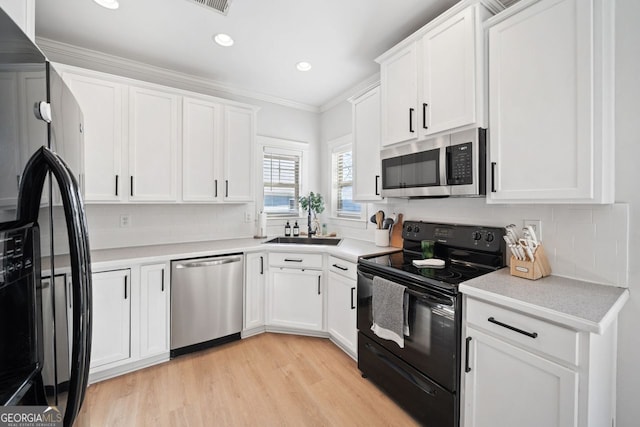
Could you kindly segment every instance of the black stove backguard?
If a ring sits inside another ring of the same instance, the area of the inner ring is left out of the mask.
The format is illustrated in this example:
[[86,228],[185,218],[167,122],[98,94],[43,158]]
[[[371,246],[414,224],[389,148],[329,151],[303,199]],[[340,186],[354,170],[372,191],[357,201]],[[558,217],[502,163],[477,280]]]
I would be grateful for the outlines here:
[[[505,263],[504,228],[407,221],[403,225],[403,251],[359,261],[357,286],[358,304],[357,321],[358,331],[358,366],[364,376],[376,384],[417,420],[421,424],[428,427],[455,427],[459,426],[460,398],[459,394],[460,372],[462,299],[458,292],[458,283],[503,267]],[[395,342],[383,339],[374,334],[371,328],[373,321],[372,311],[373,279],[375,275],[406,286],[409,297],[408,319],[409,334],[405,335],[404,348],[400,348]],[[443,268],[419,268],[411,264],[413,260],[422,259],[422,240],[434,240],[434,257],[446,261]]]

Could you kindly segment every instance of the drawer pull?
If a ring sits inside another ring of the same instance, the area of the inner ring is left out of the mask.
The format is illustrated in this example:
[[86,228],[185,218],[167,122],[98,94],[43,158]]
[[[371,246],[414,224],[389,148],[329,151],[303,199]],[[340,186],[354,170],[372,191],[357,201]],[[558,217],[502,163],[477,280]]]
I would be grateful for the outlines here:
[[285,258],[284,261],[287,262],[294,262],[299,263],[303,262],[303,259],[299,259]]
[[348,268],[346,267],[344,267],[338,264],[333,264],[333,268],[334,267],[343,271],[348,271]]
[[489,317],[487,320],[492,323],[519,333],[530,337],[535,339],[538,335],[538,333],[534,332],[528,332],[510,325],[504,323],[496,320],[494,317]]

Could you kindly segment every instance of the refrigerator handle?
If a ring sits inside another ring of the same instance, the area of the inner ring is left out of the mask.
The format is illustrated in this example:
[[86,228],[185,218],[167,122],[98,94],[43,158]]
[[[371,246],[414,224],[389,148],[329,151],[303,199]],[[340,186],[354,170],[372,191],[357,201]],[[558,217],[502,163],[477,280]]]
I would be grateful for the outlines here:
[[91,352],[92,302],[91,269],[87,223],[82,198],[76,178],[61,157],[46,147],[42,147],[35,152],[27,163],[22,178],[18,198],[17,221],[27,223],[36,221],[39,215],[41,195],[46,177],[51,172],[56,179],[59,187],[65,215],[71,263],[72,297],[72,322],[73,326],[72,337],[71,369],[67,403],[63,421],[64,426],[71,426],[81,407],[87,386]]

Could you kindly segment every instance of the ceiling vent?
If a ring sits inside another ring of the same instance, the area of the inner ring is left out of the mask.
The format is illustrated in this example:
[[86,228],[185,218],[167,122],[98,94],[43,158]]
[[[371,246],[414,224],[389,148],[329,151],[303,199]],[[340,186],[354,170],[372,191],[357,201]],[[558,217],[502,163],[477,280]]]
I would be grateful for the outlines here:
[[214,10],[224,15],[228,14],[229,7],[233,0],[187,0],[189,1],[206,7]]

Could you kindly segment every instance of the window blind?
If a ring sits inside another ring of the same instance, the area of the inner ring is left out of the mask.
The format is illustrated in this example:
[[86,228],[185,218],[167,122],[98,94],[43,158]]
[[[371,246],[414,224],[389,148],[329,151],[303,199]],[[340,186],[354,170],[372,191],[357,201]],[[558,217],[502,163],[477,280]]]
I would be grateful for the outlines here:
[[337,208],[336,213],[338,217],[360,217],[360,205],[353,202],[353,168],[352,153],[349,149],[349,151],[336,152],[336,174],[337,196]]
[[280,215],[298,215],[298,200],[300,188],[300,155],[287,155],[275,153],[264,152],[263,157],[264,206],[265,212],[269,214]]

